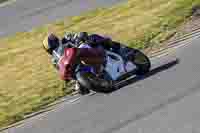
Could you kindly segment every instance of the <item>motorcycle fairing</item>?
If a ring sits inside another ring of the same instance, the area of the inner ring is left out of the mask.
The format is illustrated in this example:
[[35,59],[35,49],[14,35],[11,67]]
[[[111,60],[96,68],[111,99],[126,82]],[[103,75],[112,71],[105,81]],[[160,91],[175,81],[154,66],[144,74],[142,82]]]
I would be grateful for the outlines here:
[[130,61],[126,62],[123,60],[121,56],[112,52],[108,51],[106,51],[107,55],[107,60],[106,67],[105,69],[113,80],[116,80],[123,75],[136,69],[136,65],[135,65],[131,62]]

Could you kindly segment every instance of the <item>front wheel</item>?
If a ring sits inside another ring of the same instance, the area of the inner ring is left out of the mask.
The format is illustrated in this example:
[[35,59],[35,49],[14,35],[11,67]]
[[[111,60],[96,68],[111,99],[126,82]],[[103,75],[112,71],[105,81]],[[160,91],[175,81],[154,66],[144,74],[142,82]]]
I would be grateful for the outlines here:
[[106,80],[98,77],[94,74],[89,72],[82,72],[80,71],[76,73],[76,78],[78,82],[79,82],[81,86],[90,90],[92,90],[98,92],[103,92],[105,93],[110,92],[114,90],[113,83],[112,81]]

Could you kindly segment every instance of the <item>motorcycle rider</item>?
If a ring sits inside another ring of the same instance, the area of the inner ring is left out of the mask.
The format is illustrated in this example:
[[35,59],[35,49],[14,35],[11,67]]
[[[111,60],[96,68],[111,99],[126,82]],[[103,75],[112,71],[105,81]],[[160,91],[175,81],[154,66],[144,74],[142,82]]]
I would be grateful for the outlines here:
[[[47,51],[48,53],[52,55],[52,62],[54,66],[58,69],[58,62],[60,58],[64,52],[64,48],[66,47],[69,48],[73,47],[82,48],[92,48],[87,41],[87,44],[86,41],[88,40],[88,36],[87,32],[80,32],[75,34],[71,33],[65,34],[64,38],[61,39],[63,40],[59,40],[59,39],[55,34],[51,33],[48,36],[46,40],[48,41],[42,43],[47,45],[43,45]],[[88,94],[90,91],[87,89],[82,88],[78,82],[76,82],[75,90],[77,90],[82,94]],[[97,70],[96,73],[100,73],[101,66],[100,68],[99,65],[97,65],[93,67],[97,68],[95,69]],[[93,51],[89,51],[90,53]],[[95,52],[94,50],[93,54]],[[84,52],[82,53],[85,54]],[[83,51],[85,50],[81,50]]]

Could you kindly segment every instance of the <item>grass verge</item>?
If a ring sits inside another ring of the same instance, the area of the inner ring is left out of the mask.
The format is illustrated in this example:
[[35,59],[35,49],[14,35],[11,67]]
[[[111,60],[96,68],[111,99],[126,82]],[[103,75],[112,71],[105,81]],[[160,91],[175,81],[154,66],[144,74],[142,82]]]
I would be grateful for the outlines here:
[[175,33],[175,28],[187,20],[190,15],[191,9],[194,5],[200,4],[200,0],[128,0],[128,2],[109,8],[101,8],[83,15],[65,19],[54,24],[50,24],[34,29],[30,32],[17,33],[16,35],[9,37],[0,39],[0,73],[1,71],[0,80],[0,127],[6,126],[22,119],[25,115],[35,111],[47,104],[65,95],[69,94],[70,89],[63,89],[63,84],[58,78],[56,71],[51,64],[50,59],[42,47],[42,41],[46,34],[50,30],[56,32],[59,36],[63,35],[64,31],[87,31],[93,33],[98,33],[110,36],[115,40],[140,49],[144,49],[150,47],[152,44],[156,46],[165,40],[170,36]]

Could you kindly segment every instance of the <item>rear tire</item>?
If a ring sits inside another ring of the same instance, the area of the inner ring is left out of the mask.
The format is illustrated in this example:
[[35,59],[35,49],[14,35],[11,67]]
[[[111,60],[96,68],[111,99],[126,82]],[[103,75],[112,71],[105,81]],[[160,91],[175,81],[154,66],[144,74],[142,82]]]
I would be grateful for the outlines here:
[[149,72],[151,67],[151,63],[149,59],[145,54],[138,50],[135,50],[134,48],[134,55],[132,59],[133,62],[137,67],[136,75],[143,75]]

